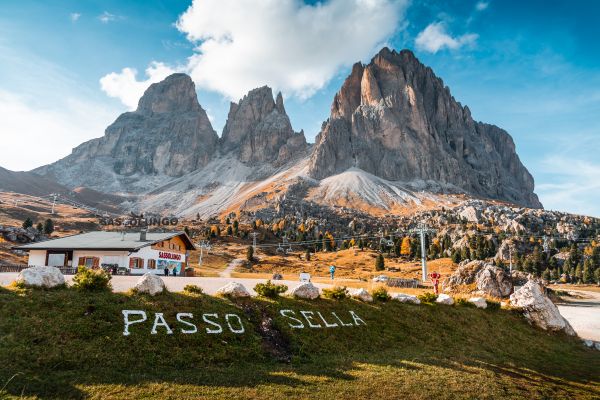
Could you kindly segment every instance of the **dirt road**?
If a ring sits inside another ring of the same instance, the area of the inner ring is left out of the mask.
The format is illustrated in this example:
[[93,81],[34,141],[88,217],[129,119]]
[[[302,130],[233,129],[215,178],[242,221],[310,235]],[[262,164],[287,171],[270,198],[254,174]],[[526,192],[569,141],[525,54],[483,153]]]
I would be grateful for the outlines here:
[[586,291],[570,290],[568,292],[573,294],[569,297],[563,297],[563,301],[557,304],[560,312],[569,322],[580,337],[586,339],[600,341],[600,293]]

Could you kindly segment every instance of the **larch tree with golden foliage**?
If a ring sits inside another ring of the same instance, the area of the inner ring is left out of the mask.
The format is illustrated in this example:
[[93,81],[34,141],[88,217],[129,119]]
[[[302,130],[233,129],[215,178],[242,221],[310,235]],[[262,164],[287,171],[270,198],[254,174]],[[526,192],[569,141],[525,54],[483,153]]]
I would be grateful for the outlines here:
[[400,251],[400,254],[404,256],[410,256],[411,250],[411,244],[410,237],[407,236],[403,238]]

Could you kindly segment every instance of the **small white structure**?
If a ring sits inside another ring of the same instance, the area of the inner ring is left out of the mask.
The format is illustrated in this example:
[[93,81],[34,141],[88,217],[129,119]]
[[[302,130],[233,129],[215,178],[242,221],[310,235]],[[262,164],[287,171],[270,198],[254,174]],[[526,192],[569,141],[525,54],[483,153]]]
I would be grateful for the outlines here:
[[189,251],[196,248],[185,232],[168,232],[164,233],[144,232],[95,231],[46,241],[33,243],[18,247],[15,249],[29,251],[28,265],[35,266],[73,267],[84,266],[94,269],[101,268],[109,270],[114,269],[136,275],[142,275],[148,273],[163,275],[167,269],[170,275],[180,275],[184,272]]

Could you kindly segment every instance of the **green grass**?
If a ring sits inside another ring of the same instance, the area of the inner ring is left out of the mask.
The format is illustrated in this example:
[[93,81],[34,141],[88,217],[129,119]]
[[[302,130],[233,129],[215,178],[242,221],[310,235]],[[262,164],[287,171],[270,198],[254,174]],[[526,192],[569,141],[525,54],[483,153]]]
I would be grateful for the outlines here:
[[[517,313],[438,305],[411,305],[394,302],[366,304],[349,299],[306,301],[283,298],[272,300],[249,299],[235,302],[200,294],[168,293],[153,298],[142,295],[104,292],[89,293],[68,289],[46,291],[0,287],[0,398],[87,398],[108,399],[135,398],[154,399],[177,398],[264,398],[277,399],[310,398],[338,399],[353,398],[442,398],[600,398],[600,352],[585,348],[578,339],[543,332],[530,326]],[[209,335],[204,333],[185,335],[181,333],[150,335],[151,323],[131,325],[131,336],[123,336],[122,309],[142,309],[148,312],[163,312],[168,322],[178,329],[175,319],[176,312],[192,312],[196,316],[202,313],[237,313],[244,318],[246,334]],[[280,309],[321,311],[326,317],[331,310],[341,316],[353,309],[368,325],[342,328],[293,330],[279,314]]]

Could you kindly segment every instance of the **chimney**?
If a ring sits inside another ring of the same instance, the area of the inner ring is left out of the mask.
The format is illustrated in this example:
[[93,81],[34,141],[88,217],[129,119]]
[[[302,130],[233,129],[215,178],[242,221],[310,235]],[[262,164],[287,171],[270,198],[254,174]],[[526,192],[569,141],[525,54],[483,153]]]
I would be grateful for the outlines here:
[[147,231],[146,229],[142,229],[140,232],[140,241],[146,241],[146,235]]

